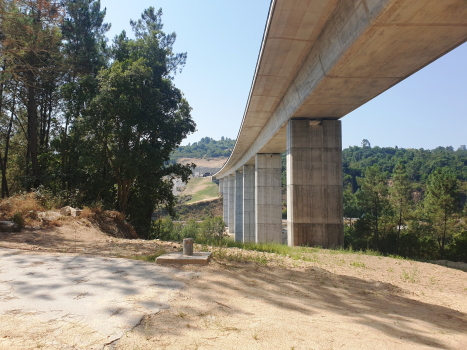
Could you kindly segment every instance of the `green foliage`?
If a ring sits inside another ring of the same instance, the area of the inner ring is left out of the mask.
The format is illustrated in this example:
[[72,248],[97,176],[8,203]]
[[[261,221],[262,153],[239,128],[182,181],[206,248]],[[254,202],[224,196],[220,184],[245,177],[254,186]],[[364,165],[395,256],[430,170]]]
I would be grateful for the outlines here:
[[15,223],[20,227],[24,227],[25,222],[23,216],[21,212],[15,212],[14,214],[9,220]]
[[185,157],[190,158],[208,158],[229,157],[235,145],[235,140],[230,139],[222,137],[220,141],[213,140],[212,138],[206,137],[197,142],[195,142],[186,146],[180,146],[171,154],[170,158],[172,162],[176,162],[177,159]]
[[438,169],[432,173],[428,179],[426,200],[424,202],[426,212],[436,234],[439,244],[441,257],[443,255],[447,237],[451,236],[456,222],[454,214],[459,210],[459,191],[456,176],[448,169]]
[[387,223],[384,219],[387,215],[390,209],[388,201],[387,173],[381,173],[379,167],[376,163],[375,165],[367,168],[365,172],[365,176],[361,178],[357,178],[357,182],[361,188],[357,193],[358,206],[364,208],[365,212],[363,219],[367,222],[367,226],[369,230],[366,235],[370,236],[372,234],[374,235],[373,242],[373,246],[377,251],[379,248],[379,239],[380,231],[385,232]]
[[195,242],[208,244],[213,242],[217,242],[223,236],[225,224],[221,217],[213,217],[205,219],[203,222],[199,223],[193,220],[191,220],[185,223],[174,223],[169,217],[162,219],[153,221],[151,226],[150,239],[158,239],[165,240],[180,241],[186,238],[193,238]]

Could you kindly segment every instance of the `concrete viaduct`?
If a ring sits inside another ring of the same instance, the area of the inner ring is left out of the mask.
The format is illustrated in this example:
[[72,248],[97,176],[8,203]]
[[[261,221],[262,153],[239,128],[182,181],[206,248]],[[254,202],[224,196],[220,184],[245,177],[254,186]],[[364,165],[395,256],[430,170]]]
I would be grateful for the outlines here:
[[326,247],[343,245],[343,211],[341,123],[339,119],[463,43],[467,40],[467,0],[272,0],[255,73],[241,126],[233,152],[223,167],[214,177],[218,179],[224,203],[224,220],[237,241],[282,242],[281,152],[287,151],[287,237],[289,245],[318,245]]

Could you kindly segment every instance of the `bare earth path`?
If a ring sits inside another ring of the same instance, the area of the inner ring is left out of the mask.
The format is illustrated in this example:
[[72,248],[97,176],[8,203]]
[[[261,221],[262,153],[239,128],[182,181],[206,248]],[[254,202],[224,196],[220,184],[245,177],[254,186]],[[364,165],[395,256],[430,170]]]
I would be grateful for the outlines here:
[[[111,257],[129,257],[140,252],[149,252],[155,249],[178,250],[179,244],[152,241],[105,239],[97,234],[93,235],[89,227],[84,241],[61,228],[48,231],[41,240],[42,232],[21,233],[21,242],[13,236],[0,236],[0,246],[46,252],[43,256],[47,263],[59,256],[66,261],[88,258],[101,252],[111,264],[106,267],[104,260],[100,262],[101,270],[107,270],[112,277],[105,277],[99,269],[94,270],[96,281],[110,283],[95,295],[100,302],[88,303],[86,308],[92,308],[101,303],[101,313],[111,312],[110,304],[103,308],[107,292],[111,300],[118,300],[111,294],[121,289],[115,272],[133,264],[138,264],[118,274],[128,274],[132,287],[136,279],[142,279],[142,271],[157,268],[157,275],[174,282],[177,287],[162,297],[154,290],[145,294],[146,287],[137,293],[132,292],[127,295],[146,297],[147,303],[144,310],[127,306],[141,323],[132,330],[123,333],[119,341],[114,343],[114,348],[122,350],[167,349],[446,349],[467,350],[467,273],[432,264],[359,254],[346,254],[323,250],[312,250],[304,257],[305,261],[266,253],[246,252],[234,248],[213,251],[217,258],[208,267],[160,267],[145,263]],[[91,312],[89,318],[77,321],[66,317],[50,321],[42,314],[5,312],[18,299],[0,300],[0,349],[89,349],[84,344],[91,344],[93,340],[103,348],[104,338],[93,338],[97,329]],[[18,260],[11,269],[4,266],[4,256],[0,257],[0,281],[6,281],[5,274],[18,274],[13,271],[36,272],[34,264],[42,261],[35,254],[28,259],[28,253],[16,254],[14,250],[1,250],[13,258],[25,260],[23,270]],[[36,283],[34,275],[25,275],[19,281],[23,289],[23,298],[44,294],[34,288],[25,288],[29,284]],[[66,294],[73,309],[86,299],[75,299],[77,290]],[[42,286],[43,291],[50,288],[50,298],[58,298],[52,287],[55,283],[49,278]],[[75,244],[78,255],[63,254],[55,255],[57,251],[74,251]],[[78,269],[69,269],[80,274],[79,279],[87,279]],[[105,335],[107,324],[101,326],[101,333]],[[73,284],[72,275],[67,275],[69,284]],[[128,318],[122,317],[122,323],[131,323]],[[48,336],[41,342],[40,334]],[[55,238],[60,244],[53,244]]]

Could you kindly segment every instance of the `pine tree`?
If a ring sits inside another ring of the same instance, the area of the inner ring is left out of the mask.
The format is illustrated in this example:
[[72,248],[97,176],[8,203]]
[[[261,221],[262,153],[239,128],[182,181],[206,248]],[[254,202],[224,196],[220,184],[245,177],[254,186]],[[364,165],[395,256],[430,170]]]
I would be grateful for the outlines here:
[[356,179],[361,187],[361,190],[357,192],[358,204],[367,209],[367,214],[371,223],[371,227],[374,233],[374,247],[377,251],[379,248],[379,232],[380,220],[383,212],[387,209],[388,205],[387,173],[381,172],[379,167],[376,163],[375,165],[367,168],[365,172],[365,177]]
[[397,235],[397,239],[396,254],[400,253],[399,252],[399,247],[400,233],[402,225],[408,217],[411,208],[413,204],[411,196],[411,187],[405,167],[400,161],[394,169],[392,177],[392,186],[389,191],[390,195],[390,201],[393,207],[397,214],[398,231]]
[[459,210],[459,190],[456,177],[449,169],[438,169],[429,176],[427,186],[427,192],[424,204],[429,217],[437,234],[439,247],[441,256],[443,256],[446,242],[446,237],[452,232],[452,227],[455,222],[451,216]]

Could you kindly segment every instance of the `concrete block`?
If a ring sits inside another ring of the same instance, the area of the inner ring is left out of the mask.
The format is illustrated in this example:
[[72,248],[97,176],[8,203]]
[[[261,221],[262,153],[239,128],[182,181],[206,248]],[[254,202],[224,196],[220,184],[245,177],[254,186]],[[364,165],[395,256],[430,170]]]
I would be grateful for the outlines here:
[[184,265],[188,264],[203,265],[207,265],[211,259],[212,253],[210,252],[194,252],[193,255],[185,255],[181,252],[172,253],[163,255],[156,258],[156,264],[171,264]]

